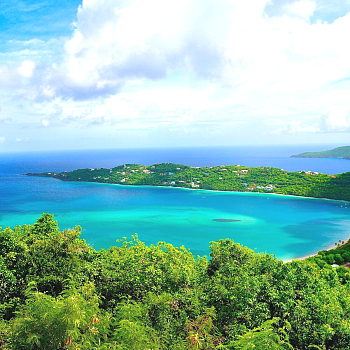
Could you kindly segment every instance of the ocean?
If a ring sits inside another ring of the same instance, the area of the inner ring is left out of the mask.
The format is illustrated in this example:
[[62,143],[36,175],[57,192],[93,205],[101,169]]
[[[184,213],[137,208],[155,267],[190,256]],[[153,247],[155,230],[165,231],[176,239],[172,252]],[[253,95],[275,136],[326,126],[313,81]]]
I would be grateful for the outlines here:
[[19,174],[29,172],[74,170],[78,168],[97,167],[111,167],[122,164],[133,163],[148,165],[163,162],[169,162],[194,166],[234,165],[255,166],[269,166],[281,168],[290,171],[308,170],[331,174],[341,173],[350,171],[350,161],[341,159],[321,159],[299,158],[289,158],[293,155],[308,151],[320,151],[332,148],[333,146],[320,145],[314,146],[258,146],[212,147],[172,148],[115,149],[97,150],[51,151],[12,153],[0,153],[0,174]]
[[[267,194],[248,194],[165,188],[65,182],[50,178],[30,177],[20,175],[27,172],[60,171],[91,167],[110,167],[127,163],[152,164],[158,162],[170,162],[195,166],[239,164],[247,166],[272,166],[282,168],[288,171],[308,170],[334,174],[350,171],[350,160],[289,158],[291,155],[307,151],[327,150],[331,147],[282,146],[276,147],[221,147],[162,149],[136,149],[7,153],[0,153],[0,226],[4,227],[34,223],[43,212],[53,213],[61,229],[70,228],[80,224],[82,228],[82,238],[97,249],[107,249],[116,244],[117,239],[137,233],[140,240],[148,244],[156,244],[161,241],[188,248],[196,255],[209,255],[209,242],[224,238],[230,238],[259,252],[271,253],[284,260],[305,256],[326,248],[341,240],[347,240],[350,235],[350,202],[300,198]],[[230,223],[224,219],[235,220]]]

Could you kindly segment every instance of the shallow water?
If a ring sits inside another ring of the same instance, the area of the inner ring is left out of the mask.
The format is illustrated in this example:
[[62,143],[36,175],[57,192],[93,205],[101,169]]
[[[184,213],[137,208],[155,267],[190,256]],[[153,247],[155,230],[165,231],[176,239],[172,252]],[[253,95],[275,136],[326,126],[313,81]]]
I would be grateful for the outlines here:
[[259,252],[271,253],[284,260],[305,256],[327,247],[350,236],[350,203],[337,201],[300,198],[267,194],[249,194],[153,187],[139,187],[113,185],[65,182],[50,178],[30,177],[13,174],[0,175],[1,190],[0,223],[1,227],[33,223],[44,212],[49,212],[55,215],[61,229],[72,227],[79,224],[83,229],[82,238],[97,249],[113,246],[118,238],[127,237],[137,233],[140,239],[148,244],[155,244],[159,241],[165,241],[176,246],[184,246],[197,255],[209,255],[209,242],[224,238],[230,238]]

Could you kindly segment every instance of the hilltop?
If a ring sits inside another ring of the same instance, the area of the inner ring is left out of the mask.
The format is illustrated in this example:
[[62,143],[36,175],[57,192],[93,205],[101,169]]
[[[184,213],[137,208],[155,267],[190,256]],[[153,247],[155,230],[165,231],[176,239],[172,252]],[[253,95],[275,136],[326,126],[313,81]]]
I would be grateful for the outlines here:
[[291,156],[291,157],[304,158],[333,158],[350,159],[350,146],[345,146],[341,147],[338,147],[330,150],[319,152],[306,152],[296,155]]

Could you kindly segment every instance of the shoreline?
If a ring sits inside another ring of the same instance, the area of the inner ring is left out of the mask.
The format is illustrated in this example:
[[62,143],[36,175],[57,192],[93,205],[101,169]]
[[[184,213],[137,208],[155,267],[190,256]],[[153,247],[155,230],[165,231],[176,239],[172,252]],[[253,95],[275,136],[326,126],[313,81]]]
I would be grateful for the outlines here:
[[[53,178],[57,180],[78,183],[84,183],[102,185],[108,185],[126,187],[147,187],[162,188],[179,190],[187,190],[207,192],[213,193],[230,194],[253,195],[263,195],[268,196],[273,195],[285,197],[291,197],[297,199],[302,199],[323,200],[340,202],[350,204],[350,201],[340,200],[325,198],[308,197],[275,193],[248,192],[242,191],[231,191],[213,190],[207,189],[189,188],[173,186],[146,185],[134,185],[122,184],[114,183],[116,184],[108,183],[97,182],[83,181],[79,181],[63,180],[52,177],[48,178]],[[304,260],[310,257],[317,255],[318,251],[323,250],[329,250],[334,249],[333,244],[324,249],[319,249],[314,253],[297,258],[291,259],[284,261],[284,263],[290,262],[294,260]],[[350,239],[349,236],[346,241]]]
[[[295,199],[299,199],[304,200],[304,199],[321,200],[333,201],[339,203],[350,204],[350,201],[325,198],[309,197],[293,195],[278,193],[267,193],[261,192],[241,191],[219,190],[212,189],[192,188],[173,186],[147,185],[135,185],[131,184],[109,183],[88,181],[84,181],[64,180],[56,177],[50,176],[37,176],[43,178],[49,178],[66,182],[76,183],[74,184],[80,183],[100,186],[101,185],[116,186],[128,188],[145,188],[149,187],[166,189],[185,190],[191,190],[199,192],[207,192],[211,194],[217,193],[231,195],[231,194],[240,195],[248,195],[260,196],[262,195],[267,198],[272,195],[284,197],[291,197]],[[294,260],[304,260],[310,257],[316,256],[320,250],[330,250],[335,248],[333,244],[325,248],[320,247],[313,253],[299,257],[294,258],[282,261],[285,263],[290,262]],[[30,176],[34,175],[22,174],[18,174],[22,176],[25,175]],[[345,241],[349,240],[350,237],[348,237]]]
[[30,174],[17,174],[23,176],[31,176],[45,178],[50,178],[55,179],[60,181],[78,183],[85,183],[103,185],[114,185],[128,187],[152,187],[159,188],[178,189],[198,191],[206,191],[216,193],[238,194],[263,195],[273,195],[286,197],[290,197],[304,199],[323,200],[341,202],[345,203],[350,204],[350,201],[339,199],[334,199],[322,197],[312,197],[300,196],[288,194],[277,193],[269,192],[271,193],[263,192],[242,191],[222,190],[209,189],[195,188],[190,188],[174,186],[147,185],[119,184],[121,183],[108,183],[100,182],[84,181],[66,180],[51,176],[46,176],[34,175]]
[[[313,257],[317,255],[319,251],[324,250],[328,251],[334,249],[334,246],[330,246],[327,248],[319,250],[315,253],[314,253],[297,258],[293,259],[291,259],[283,262],[285,263],[290,262],[296,260],[306,260],[308,258]],[[348,238],[349,240],[350,238],[350,237]]]
[[[338,248],[338,246],[333,245],[323,249],[319,250],[315,253],[300,257],[300,258],[291,259],[283,262],[286,262],[284,263],[290,262],[294,260],[306,260],[308,258],[313,257],[317,255],[319,251],[323,250],[326,251],[332,250]],[[350,239],[350,235],[345,241],[344,239],[344,244],[346,244]],[[341,247],[343,245],[342,243]]]

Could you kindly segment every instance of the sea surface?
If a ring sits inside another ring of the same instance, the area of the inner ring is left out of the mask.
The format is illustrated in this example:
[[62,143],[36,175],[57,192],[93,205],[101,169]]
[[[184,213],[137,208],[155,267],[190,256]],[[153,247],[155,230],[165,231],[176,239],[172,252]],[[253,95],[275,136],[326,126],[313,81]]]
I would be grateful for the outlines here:
[[115,240],[138,233],[138,238],[148,244],[154,244],[161,241],[188,248],[196,255],[210,255],[209,242],[225,238],[230,238],[259,252],[271,253],[284,260],[305,256],[326,248],[350,237],[350,202],[291,197],[268,194],[236,193],[140,186],[129,186],[66,182],[50,178],[31,177],[20,175],[27,172],[60,171],[91,167],[110,167],[127,163],[152,164],[156,162],[171,162],[196,166],[239,164],[247,166],[272,166],[282,168],[288,171],[308,170],[334,174],[350,171],[350,160],[289,158],[291,155],[307,151],[317,151],[333,148],[321,145],[313,148],[309,146],[287,147],[222,147],[163,149],[141,149],[10,153],[0,153],[0,226],[4,227],[34,223],[43,212],[49,212],[55,215],[61,229],[70,228],[80,224],[83,238],[96,249],[107,248],[117,244]]

